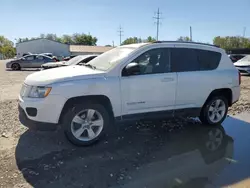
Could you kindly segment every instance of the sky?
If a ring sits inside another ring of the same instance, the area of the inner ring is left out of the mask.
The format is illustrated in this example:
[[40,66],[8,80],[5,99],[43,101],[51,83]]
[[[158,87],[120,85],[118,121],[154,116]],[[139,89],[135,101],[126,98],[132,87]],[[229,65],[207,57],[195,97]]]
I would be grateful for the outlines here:
[[3,35],[14,42],[16,38],[33,37],[37,37],[42,33],[53,33],[59,36],[64,34],[83,33],[90,34],[98,38],[97,45],[105,45],[112,44],[113,40],[115,45],[119,45],[119,26],[121,25],[123,32],[122,40],[135,36],[143,38],[150,36],[156,37],[156,25],[153,18],[159,7],[162,19],[159,30],[159,40],[175,40],[181,36],[189,36],[189,27],[192,26],[193,40],[200,42],[207,42],[212,43],[214,36],[242,36],[244,28],[246,26],[245,36],[250,38],[250,0],[153,0],[0,0],[0,35]]

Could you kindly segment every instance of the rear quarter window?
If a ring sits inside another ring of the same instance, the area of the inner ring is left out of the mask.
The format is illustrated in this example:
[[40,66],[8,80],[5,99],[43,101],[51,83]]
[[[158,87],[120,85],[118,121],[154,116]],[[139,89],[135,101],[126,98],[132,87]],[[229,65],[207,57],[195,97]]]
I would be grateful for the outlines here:
[[197,55],[200,66],[200,70],[213,70],[217,68],[221,59],[221,53],[212,51],[204,50],[196,50]]

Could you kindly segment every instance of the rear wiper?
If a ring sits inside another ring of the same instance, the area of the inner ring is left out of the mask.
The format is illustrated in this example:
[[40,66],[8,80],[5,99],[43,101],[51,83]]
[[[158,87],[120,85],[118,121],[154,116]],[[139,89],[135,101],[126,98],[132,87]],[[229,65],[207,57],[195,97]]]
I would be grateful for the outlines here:
[[96,68],[96,67],[90,64],[85,64],[85,66],[89,67],[95,70]]

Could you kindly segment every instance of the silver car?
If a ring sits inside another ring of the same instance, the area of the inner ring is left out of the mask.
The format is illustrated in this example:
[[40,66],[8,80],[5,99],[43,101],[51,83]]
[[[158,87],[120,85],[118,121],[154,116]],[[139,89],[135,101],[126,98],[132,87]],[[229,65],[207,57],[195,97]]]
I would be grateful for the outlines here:
[[40,68],[42,64],[49,62],[54,62],[54,60],[50,57],[43,55],[31,54],[33,55],[27,55],[18,59],[15,59],[11,61],[6,64],[6,68],[11,68],[13,70],[21,70],[21,68]]

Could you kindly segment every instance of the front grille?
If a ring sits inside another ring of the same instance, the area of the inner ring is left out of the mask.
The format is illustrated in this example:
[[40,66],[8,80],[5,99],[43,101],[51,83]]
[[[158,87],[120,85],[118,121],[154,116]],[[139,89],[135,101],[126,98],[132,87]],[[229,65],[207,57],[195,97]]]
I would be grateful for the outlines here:
[[241,74],[242,73],[249,73],[247,71],[243,70],[239,70]]
[[236,66],[234,67],[241,68],[250,68],[250,66]]

